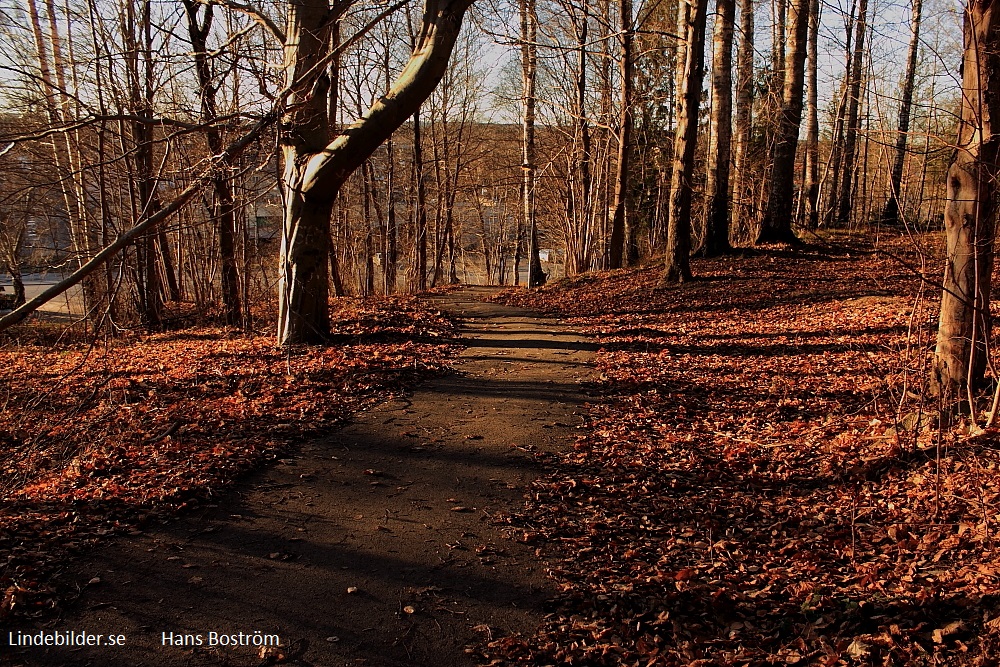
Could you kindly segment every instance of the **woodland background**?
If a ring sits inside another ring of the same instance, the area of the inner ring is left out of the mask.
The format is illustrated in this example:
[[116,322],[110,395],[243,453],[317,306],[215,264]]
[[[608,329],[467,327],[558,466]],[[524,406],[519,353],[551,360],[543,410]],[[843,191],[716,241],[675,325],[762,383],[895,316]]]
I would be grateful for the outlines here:
[[999,565],[995,557],[998,386],[992,356],[991,282],[1000,137],[990,127],[1000,110],[1000,37],[990,1],[832,4],[818,0],[643,2],[620,0],[362,2],[108,1],[0,3],[0,227],[1,315],[0,467],[0,620],[46,619],[74,596],[61,564],[109,535],[133,532],[207,501],[238,477],[429,375],[447,373],[457,350],[455,325],[419,296],[463,282],[519,287],[495,297],[570,319],[597,340],[598,396],[572,449],[539,457],[546,471],[502,524],[512,538],[537,546],[560,590],[557,607],[534,636],[487,637],[475,651],[485,661],[530,664],[990,664],[1000,639]]
[[[686,18],[676,2],[606,2],[476,5],[440,83],[420,108],[346,181],[330,221],[331,286],[334,294],[396,293],[459,281],[499,284],[523,283],[533,224],[551,277],[622,265],[614,233],[623,237],[626,264],[660,253],[667,243],[676,126],[682,122]],[[36,1],[3,10],[5,107],[2,204],[4,272],[14,275],[69,271],[144,217],[154,215],[189,185],[206,161],[266,114],[284,82],[282,47],[272,33],[282,21],[280,4],[252,8],[231,3],[94,3],[88,7]],[[788,56],[805,61],[804,111],[789,214],[797,229],[854,228],[881,221],[919,231],[941,226],[946,171],[957,130],[961,12],[948,3],[909,6],[855,1],[851,6],[809,4],[809,40]],[[222,306],[230,323],[246,323],[251,302],[269,298],[275,289],[283,200],[277,136],[265,132],[225,168],[225,177],[105,267],[100,291],[89,278],[84,290],[110,292],[113,318],[122,327],[137,319],[155,327],[165,302],[189,302],[201,313]],[[788,1],[697,8],[716,28],[708,31],[710,71],[692,125],[698,132],[691,173],[693,249],[711,254],[724,246],[753,244],[765,217],[791,31]],[[419,8],[406,6],[391,13],[328,63],[326,95],[333,136],[390,86],[411,53]],[[387,8],[353,3],[330,39],[345,40]],[[716,183],[725,181],[725,244],[707,233]]]

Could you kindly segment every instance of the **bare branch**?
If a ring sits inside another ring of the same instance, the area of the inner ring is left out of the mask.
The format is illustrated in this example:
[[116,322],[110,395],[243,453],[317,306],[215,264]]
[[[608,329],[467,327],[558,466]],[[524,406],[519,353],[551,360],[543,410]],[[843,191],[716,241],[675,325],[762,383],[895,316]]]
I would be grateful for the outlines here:
[[221,6],[247,15],[270,32],[283,46],[286,42],[286,37],[283,31],[268,17],[260,10],[250,5],[236,2],[229,0],[198,0],[201,4]]
[[209,184],[219,166],[230,164],[234,158],[260,137],[280,116],[281,106],[277,105],[267,114],[248,132],[228,147],[221,153],[212,157],[209,166],[172,201],[153,215],[139,221],[73,273],[9,313],[0,318],[0,332],[22,321],[43,305],[81,282],[91,273],[139,237],[182,209],[203,187]]
[[[147,117],[129,114],[89,115],[73,123],[47,129],[36,133],[9,135],[2,137],[5,142],[19,143],[42,140],[54,135],[75,131],[98,122],[117,121],[125,121],[176,128],[186,133],[202,130],[209,125],[216,124],[248,116],[242,113],[235,113],[221,116],[212,123],[191,123],[175,119],[163,117]],[[1,156],[10,148],[0,152]]]

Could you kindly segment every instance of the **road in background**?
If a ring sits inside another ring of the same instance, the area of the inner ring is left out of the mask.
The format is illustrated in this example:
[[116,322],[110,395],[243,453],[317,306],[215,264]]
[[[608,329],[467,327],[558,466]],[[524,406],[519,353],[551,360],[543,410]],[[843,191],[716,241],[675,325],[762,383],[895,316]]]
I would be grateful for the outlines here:
[[[72,315],[79,316],[83,314],[83,306],[81,288],[77,285],[41,307],[38,312],[44,314],[66,316]],[[23,274],[23,278],[25,285],[26,298],[30,300],[63,278],[60,274]],[[6,274],[0,274],[0,286],[3,286],[7,293],[12,293],[13,289],[10,276]]]

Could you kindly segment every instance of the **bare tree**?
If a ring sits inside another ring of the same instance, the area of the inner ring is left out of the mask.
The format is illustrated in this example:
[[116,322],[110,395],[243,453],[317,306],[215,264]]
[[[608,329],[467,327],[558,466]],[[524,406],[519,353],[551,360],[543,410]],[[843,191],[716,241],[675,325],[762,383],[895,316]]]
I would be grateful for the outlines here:
[[[66,64],[53,0],[45,0],[48,31],[44,30],[43,19],[37,0],[27,0],[27,5],[42,91],[43,103],[51,128],[68,128],[73,121],[66,79]],[[71,238],[77,266],[83,265],[96,251],[96,240],[88,227],[79,157],[73,143],[70,131],[65,130],[53,137],[50,144],[70,229]],[[89,313],[95,314],[102,296],[96,280],[87,280],[84,285],[85,307]]]
[[589,115],[589,91],[588,84],[591,11],[590,0],[566,3],[571,16],[574,45],[573,52],[576,56],[576,67],[574,81],[572,108],[573,120],[573,141],[572,152],[568,154],[566,194],[566,225],[565,229],[567,274],[583,273],[589,269],[593,248],[592,228],[594,196],[592,127]]
[[[214,201],[212,207],[212,217],[216,225],[221,268],[221,292],[225,322],[231,326],[244,326],[240,294],[240,285],[236,255],[236,200],[231,179],[228,174],[220,171],[213,176]],[[215,155],[222,153],[224,146],[217,108],[216,85],[207,45],[214,15],[214,5],[198,3],[194,0],[183,0],[198,80],[205,140],[211,153]]]
[[[118,17],[121,33],[111,35],[97,18],[94,44],[99,53],[113,38],[121,41],[122,57],[102,57],[104,80],[121,84],[111,88],[121,96],[110,105],[120,156],[106,154],[104,162],[126,174],[122,165],[131,158],[130,177],[99,196],[105,217],[110,207],[103,205],[113,200],[119,215],[107,229],[106,245],[70,276],[0,319],[0,330],[21,321],[45,302],[81,282],[134,243],[145,254],[143,270],[132,272],[149,295],[157,293],[149,287],[162,275],[165,236],[157,226],[173,218],[222,171],[230,173],[236,157],[258,141],[280,119],[280,134],[286,155],[292,156],[285,169],[286,215],[280,331],[282,342],[314,340],[328,326],[326,296],[329,206],[341,184],[391,132],[411,115],[441,77],[470,0],[430,0],[411,57],[391,90],[339,136],[330,141],[326,101],[328,63],[384,17],[402,6],[402,2],[375,10],[377,15],[331,53],[327,36],[350,3],[331,6],[325,2],[289,3],[287,29],[281,31],[272,19],[244,4],[229,7],[246,11],[278,41],[287,55],[284,88],[271,95],[270,110],[265,105],[254,126],[226,145],[221,153],[191,160],[187,172],[168,180],[159,172],[165,165],[178,163],[164,148],[165,127],[174,127],[182,134],[201,128],[183,119],[158,117],[151,102],[148,60],[157,54],[152,46],[170,48],[170,31],[146,30],[145,12],[152,2],[125,3]],[[65,126],[56,115],[46,131],[60,138]],[[265,72],[257,72],[262,90],[273,83]],[[25,80],[38,80],[27,68]],[[164,66],[170,60],[157,58],[156,66]]]
[[805,121],[806,125],[805,140],[805,173],[802,196],[806,229],[815,230],[818,226],[819,218],[818,203],[820,186],[819,167],[819,130],[818,107],[818,37],[821,14],[821,3],[817,0],[811,0],[808,33],[808,67],[806,77]]
[[753,127],[754,77],[754,0],[740,0],[740,37],[737,55],[735,130],[733,156],[736,169],[736,179],[734,187],[737,220],[742,228],[750,228],[749,219],[753,217],[751,202],[752,192],[750,161]]
[[694,161],[697,138],[698,114],[704,70],[704,47],[707,12],[707,0],[697,0],[693,5],[683,1],[679,3],[678,26],[684,37],[683,65],[679,64],[677,81],[678,99],[671,186],[666,262],[661,284],[681,283],[690,280],[691,223],[690,219],[693,193]]
[[544,284],[546,277],[542,270],[539,256],[536,208],[536,150],[535,131],[537,72],[537,25],[538,21],[535,0],[520,0],[522,88],[522,174],[521,193],[524,227],[528,242],[528,287],[535,287]]
[[413,286],[415,290],[422,291],[427,289],[427,214],[426,177],[423,157],[421,119],[421,111],[419,107],[414,112],[412,118],[413,138],[413,153],[412,157],[413,169],[412,181],[413,185],[414,259],[414,277]]
[[716,256],[730,251],[730,174],[732,123],[732,56],[735,15],[735,0],[717,0],[713,44],[712,99],[707,175],[706,233],[703,251],[706,256]]
[[283,345],[324,341],[329,331],[328,290],[329,221],[333,200],[345,180],[401,125],[414,114],[443,76],[470,0],[428,0],[419,36],[411,58],[389,92],[371,106],[365,115],[330,142],[326,95],[329,84],[325,70],[331,26],[350,5],[345,2],[331,8],[327,0],[307,0],[289,4],[285,42],[286,84],[291,90],[289,111],[282,120],[283,184],[286,194],[281,251],[278,340]]
[[626,230],[635,222],[631,220],[629,184],[632,148],[632,106],[634,83],[632,4],[631,0],[620,0],[619,11],[621,48],[620,71],[620,88],[618,134],[618,155],[616,171],[612,224],[609,242],[609,269],[621,268],[625,262],[629,261],[636,249],[627,247],[627,237]]
[[855,20],[854,52],[851,61],[850,75],[848,85],[847,110],[843,151],[843,160],[840,166],[839,188],[837,192],[836,221],[839,226],[846,226],[851,218],[855,163],[857,156],[857,144],[859,132],[859,112],[861,100],[861,90],[863,71],[863,63],[865,52],[864,46],[867,27],[867,16],[868,4],[867,0],[859,0],[857,16]]
[[890,174],[890,182],[889,193],[881,217],[884,222],[893,223],[899,219],[901,209],[900,204],[902,182],[907,150],[907,145],[919,47],[922,0],[912,0],[911,19],[911,36],[908,49],[907,63],[901,87],[901,97],[897,127],[897,135],[894,158]]
[[792,30],[788,42],[788,52],[785,59],[786,64],[782,106],[772,154],[772,168],[766,208],[757,237],[757,243],[772,242],[790,243],[797,241],[791,226],[794,200],[794,168],[803,104],[803,92],[807,34],[810,0],[793,0],[790,7]]
[[973,409],[972,388],[981,381],[986,365],[987,344],[991,333],[990,303],[998,188],[997,178],[1000,173],[1000,132],[993,122],[1000,117],[1000,48],[1000,14],[995,0],[971,0],[966,7],[964,21],[964,53],[962,67],[962,104],[957,146],[947,177],[947,199],[944,213],[947,244],[947,257],[931,388],[950,407],[954,402],[969,399],[968,406]]

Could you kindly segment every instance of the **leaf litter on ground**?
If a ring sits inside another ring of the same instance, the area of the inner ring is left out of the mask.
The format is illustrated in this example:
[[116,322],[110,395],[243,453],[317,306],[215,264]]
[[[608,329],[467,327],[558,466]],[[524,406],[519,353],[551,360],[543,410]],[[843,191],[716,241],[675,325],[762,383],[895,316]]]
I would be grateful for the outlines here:
[[535,546],[560,592],[542,627],[532,636],[503,636],[483,646],[481,658],[492,664],[638,665],[992,665],[1000,648],[1000,558],[995,550],[1000,512],[1000,433],[993,429],[969,439],[927,428],[933,406],[919,403],[928,355],[932,352],[938,295],[910,270],[937,242],[918,248],[905,239],[883,240],[878,248],[844,236],[839,248],[774,249],[694,263],[698,279],[687,285],[658,289],[659,267],[617,271],[559,281],[536,291],[511,290],[496,296],[502,302],[546,311],[588,331],[600,342],[598,395],[581,436],[569,452],[541,456],[548,472],[532,485],[523,510],[503,520],[514,538]]
[[0,463],[0,621],[10,616],[35,617],[49,613],[79,591],[56,575],[67,558],[109,535],[139,531],[153,522],[188,508],[210,503],[220,490],[244,474],[274,460],[304,438],[343,423],[350,415],[406,390],[418,380],[445,371],[457,347],[447,341],[454,331],[452,322],[409,296],[379,299],[340,299],[334,300],[333,345],[280,349],[269,335],[247,335],[205,326],[149,335],[54,344],[23,327],[0,341],[0,445],[5,455]]

